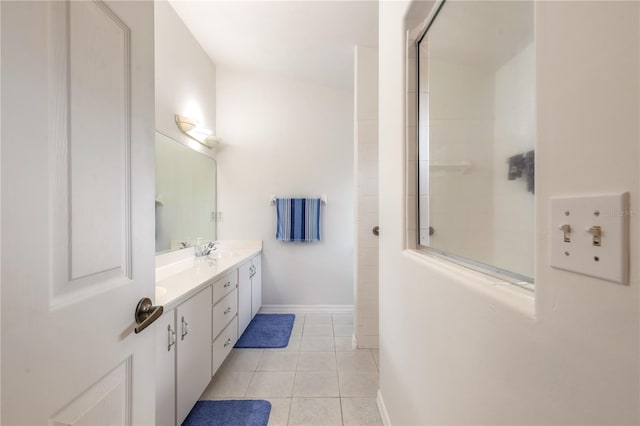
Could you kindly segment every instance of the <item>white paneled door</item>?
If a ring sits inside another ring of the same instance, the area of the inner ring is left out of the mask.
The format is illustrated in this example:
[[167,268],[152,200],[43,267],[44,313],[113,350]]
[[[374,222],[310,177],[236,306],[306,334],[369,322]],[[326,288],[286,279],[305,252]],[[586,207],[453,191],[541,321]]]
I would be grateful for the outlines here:
[[1,72],[2,121],[1,134],[1,275],[2,425],[108,425],[153,424],[155,415],[154,350],[155,330],[151,327],[136,335],[134,313],[138,300],[154,295],[154,195],[153,148],[154,118],[153,45],[153,2],[89,1],[2,1],[0,5],[2,53]]

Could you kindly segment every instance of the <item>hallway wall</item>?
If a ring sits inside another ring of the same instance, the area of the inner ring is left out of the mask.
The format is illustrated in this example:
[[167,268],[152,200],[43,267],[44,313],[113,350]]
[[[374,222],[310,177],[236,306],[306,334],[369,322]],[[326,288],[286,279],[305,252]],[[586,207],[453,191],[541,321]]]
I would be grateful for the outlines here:
[[[536,287],[535,300],[471,271],[407,250],[405,135],[405,19],[417,23],[410,2],[380,2],[380,98],[380,226],[385,230],[380,237],[380,396],[392,424],[639,424],[639,275],[638,266],[640,173],[639,168],[639,99],[640,10],[637,2],[536,2],[537,137],[536,204]],[[631,194],[631,268],[629,285],[620,285],[550,268],[549,263],[549,198],[557,195],[603,193],[629,190]]]

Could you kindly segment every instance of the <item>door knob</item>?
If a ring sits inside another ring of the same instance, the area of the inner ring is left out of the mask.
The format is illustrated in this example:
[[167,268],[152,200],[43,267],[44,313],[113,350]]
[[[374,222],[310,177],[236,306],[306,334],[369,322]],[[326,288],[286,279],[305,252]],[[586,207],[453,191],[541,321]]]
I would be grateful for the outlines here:
[[141,332],[151,324],[162,315],[163,311],[163,306],[153,306],[151,299],[147,298],[142,298],[139,302],[136,308],[135,313],[135,319],[138,326],[134,330],[136,334]]

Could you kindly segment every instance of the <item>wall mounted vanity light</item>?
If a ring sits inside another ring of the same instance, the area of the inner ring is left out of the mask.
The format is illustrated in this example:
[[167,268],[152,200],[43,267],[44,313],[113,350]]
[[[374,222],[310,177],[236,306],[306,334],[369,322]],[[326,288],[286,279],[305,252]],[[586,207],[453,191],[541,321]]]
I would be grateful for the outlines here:
[[215,136],[211,130],[201,127],[200,126],[198,121],[178,114],[175,114],[175,120],[178,128],[186,135],[210,149],[215,147],[220,143],[221,139]]

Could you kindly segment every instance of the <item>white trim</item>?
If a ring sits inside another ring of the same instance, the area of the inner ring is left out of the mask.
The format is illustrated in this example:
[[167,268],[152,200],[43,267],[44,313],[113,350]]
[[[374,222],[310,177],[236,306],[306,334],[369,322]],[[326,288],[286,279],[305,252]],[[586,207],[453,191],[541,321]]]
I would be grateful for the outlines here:
[[386,426],[391,426],[391,422],[382,397],[381,390],[379,389],[377,393],[377,396],[376,401],[381,420],[383,425]]
[[352,336],[352,349],[358,349],[357,338],[355,332]]
[[263,305],[258,313],[353,313],[353,305]]

